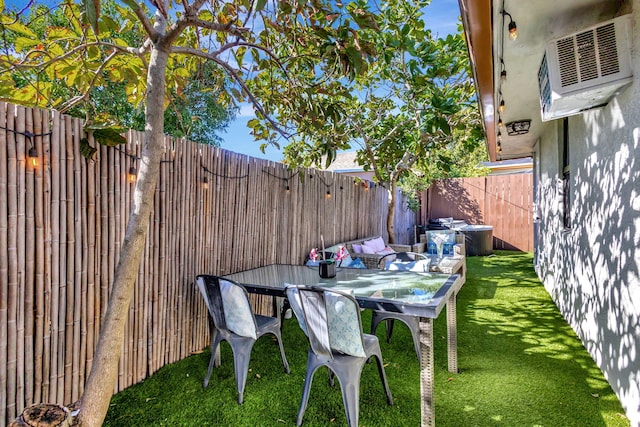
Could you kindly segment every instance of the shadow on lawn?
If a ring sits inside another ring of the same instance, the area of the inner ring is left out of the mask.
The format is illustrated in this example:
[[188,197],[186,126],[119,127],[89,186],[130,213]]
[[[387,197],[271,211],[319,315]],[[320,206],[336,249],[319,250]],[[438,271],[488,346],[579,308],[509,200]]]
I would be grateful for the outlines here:
[[458,297],[459,358],[462,371],[459,379],[476,384],[480,388],[485,382],[486,396],[469,396],[470,400],[463,405],[470,416],[468,421],[476,425],[524,425],[585,426],[628,425],[624,418],[619,402],[601,373],[573,331],[562,317],[535,274],[530,254],[497,251],[494,257],[468,257],[468,279]]

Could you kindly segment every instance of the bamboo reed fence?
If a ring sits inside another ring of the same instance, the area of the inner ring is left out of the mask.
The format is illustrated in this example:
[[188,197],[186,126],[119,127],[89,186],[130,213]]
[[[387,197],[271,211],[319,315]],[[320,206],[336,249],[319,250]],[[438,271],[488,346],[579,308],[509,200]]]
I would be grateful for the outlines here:
[[[143,133],[128,131],[126,146],[108,147],[88,142],[98,150],[91,161],[80,155],[80,139],[85,136],[81,121],[58,113],[0,103],[0,427],[4,427],[29,404],[45,402],[69,405],[80,397],[91,364],[116,267],[135,186],[126,179],[130,166],[135,168]],[[348,176],[311,169],[290,172],[284,165],[178,139],[167,138],[145,250],[134,291],[120,359],[117,392],[148,377],[164,365],[181,359],[208,346],[207,311],[194,283],[196,274],[226,274],[271,263],[301,263],[311,247],[317,246],[322,234],[327,244],[384,234],[387,194],[380,186],[366,192]],[[29,149],[36,148],[40,166],[34,169],[27,165]],[[258,311],[272,307],[266,298],[253,300]]]

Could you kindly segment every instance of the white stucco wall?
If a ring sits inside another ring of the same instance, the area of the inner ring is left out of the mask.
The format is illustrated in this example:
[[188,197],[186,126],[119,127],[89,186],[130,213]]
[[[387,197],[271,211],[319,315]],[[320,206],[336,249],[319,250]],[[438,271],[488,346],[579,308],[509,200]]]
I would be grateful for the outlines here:
[[634,83],[605,107],[569,118],[569,134],[572,206],[571,210],[572,228],[567,231],[563,228],[560,190],[561,162],[562,120],[546,123],[545,131],[538,143],[535,175],[538,179],[537,205],[540,222],[537,271],[542,281],[568,322],[574,329],[618,396],[633,426],[640,426],[640,0],[633,0],[632,62],[634,69]]

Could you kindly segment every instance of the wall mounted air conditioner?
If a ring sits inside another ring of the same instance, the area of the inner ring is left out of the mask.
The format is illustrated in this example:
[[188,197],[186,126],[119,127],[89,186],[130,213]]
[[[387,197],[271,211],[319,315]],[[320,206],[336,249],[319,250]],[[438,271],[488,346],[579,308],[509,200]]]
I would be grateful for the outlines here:
[[630,52],[630,43],[631,15],[624,15],[567,36],[547,42],[546,48],[538,74],[542,120],[546,121],[577,114],[585,110],[605,105],[632,80]]

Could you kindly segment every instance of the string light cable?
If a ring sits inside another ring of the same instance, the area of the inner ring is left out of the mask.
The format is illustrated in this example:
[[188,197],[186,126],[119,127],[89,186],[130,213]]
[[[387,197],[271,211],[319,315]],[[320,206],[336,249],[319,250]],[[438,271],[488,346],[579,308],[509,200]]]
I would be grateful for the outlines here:
[[53,132],[51,131],[44,133],[35,134],[29,131],[20,131],[2,126],[0,128],[15,134],[23,135],[29,142],[29,149],[27,153],[27,158],[30,166],[36,170],[39,166],[39,157],[37,149],[33,138],[38,137],[50,136]]
[[296,173],[295,171],[290,171],[289,176],[287,177],[281,177],[273,173],[272,173],[268,170],[263,168],[262,172],[271,177],[275,178],[284,182],[286,192],[288,193],[290,192],[290,188],[289,181]]

